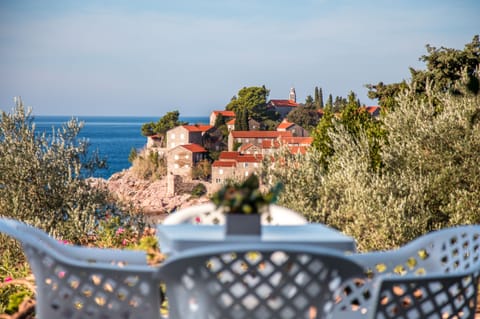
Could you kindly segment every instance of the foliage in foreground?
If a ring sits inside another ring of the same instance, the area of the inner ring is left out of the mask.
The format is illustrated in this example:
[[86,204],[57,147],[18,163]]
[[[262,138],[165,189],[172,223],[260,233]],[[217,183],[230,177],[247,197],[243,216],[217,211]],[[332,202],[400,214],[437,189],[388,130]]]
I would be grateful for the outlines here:
[[46,132],[37,132],[30,111],[25,110],[20,101],[11,114],[3,112],[0,122],[0,215],[24,221],[43,229],[48,232],[77,243],[95,227],[95,214],[106,206],[106,194],[89,186],[84,177],[86,167],[94,169],[99,165],[98,159],[89,157],[87,141],[76,139],[83,125],[74,118],[57,130],[52,129],[51,135]]
[[[143,232],[144,223],[140,217],[120,212],[102,189],[91,186],[85,177],[105,163],[93,153],[88,151],[88,141],[77,138],[83,124],[73,119],[58,129],[52,128],[52,132],[37,132],[31,112],[25,109],[20,100],[10,113],[2,112],[0,120],[0,216],[7,217],[23,221],[42,229],[58,239],[71,244],[98,245],[108,247],[130,247],[135,245]],[[30,271],[19,243],[5,235],[0,235],[0,313],[15,312],[19,304],[24,298],[32,295],[32,290],[24,279]]]
[[397,107],[383,118],[384,128],[388,133],[381,147],[382,169],[378,172],[371,170],[370,139],[364,134],[353,135],[340,126],[330,132],[334,152],[329,162],[328,171],[322,164],[322,152],[314,149],[306,156],[282,154],[283,159],[265,165],[263,175],[271,182],[282,181],[286,189],[280,196],[279,203],[303,213],[309,220],[326,223],[356,238],[359,250],[385,249],[399,246],[429,231],[459,224],[480,223],[480,165],[480,97],[467,94],[463,96],[428,92],[435,95],[437,103],[434,108],[427,100],[419,99],[412,93],[406,92],[397,101]]

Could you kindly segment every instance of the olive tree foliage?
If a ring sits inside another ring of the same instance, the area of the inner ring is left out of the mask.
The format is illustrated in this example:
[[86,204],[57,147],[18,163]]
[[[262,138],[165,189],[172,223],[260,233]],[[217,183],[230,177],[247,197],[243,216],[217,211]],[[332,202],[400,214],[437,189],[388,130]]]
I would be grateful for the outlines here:
[[456,95],[427,89],[426,93],[438,101],[434,107],[425,99],[419,99],[412,84],[409,89],[400,94],[396,101],[397,107],[385,115],[382,121],[387,132],[380,148],[382,167],[378,170],[371,170],[371,141],[365,131],[359,131],[354,137],[343,125],[328,131],[333,151],[327,169],[321,164],[322,150],[313,148],[304,156],[277,154],[275,160],[264,163],[263,176],[267,183],[283,182],[285,190],[278,203],[302,213],[311,221],[322,222],[339,229],[356,238],[359,250],[387,249],[397,247],[429,231],[459,224],[480,223],[480,132],[480,100],[478,95],[468,94]]
[[83,124],[74,119],[64,124],[61,128],[48,132],[37,132],[35,126],[31,111],[24,108],[20,100],[10,113],[2,112],[0,120],[0,215],[24,221],[34,225],[56,236],[67,239],[73,242],[79,242],[95,229],[96,217],[107,209],[106,194],[98,189],[90,187],[84,177],[85,169],[94,170],[99,164],[104,165],[97,157],[90,157],[88,152],[88,142],[77,138]]
[[[432,88],[436,91],[456,95],[464,94],[465,91],[471,94],[480,94],[480,39],[479,35],[475,35],[470,43],[466,43],[463,50],[443,47],[438,48],[430,45],[426,46],[427,54],[418,59],[426,64],[426,70],[417,70],[410,67],[411,80],[410,82],[415,84],[413,90],[419,98],[426,98],[426,92],[429,92]],[[407,81],[403,81],[398,83],[386,84],[382,82],[375,84],[367,84],[369,98],[378,99],[380,105],[385,110],[389,110],[396,107],[396,96],[409,88]],[[464,82],[464,88],[460,89],[456,86],[460,82]],[[436,100],[430,100],[430,103],[436,103]]]

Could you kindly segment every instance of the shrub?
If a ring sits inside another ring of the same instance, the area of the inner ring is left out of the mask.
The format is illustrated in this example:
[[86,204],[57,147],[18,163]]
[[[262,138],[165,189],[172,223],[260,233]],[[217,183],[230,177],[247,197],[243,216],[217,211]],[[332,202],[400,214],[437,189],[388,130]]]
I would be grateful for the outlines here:
[[167,171],[166,160],[164,157],[153,151],[148,151],[137,155],[133,160],[132,165],[132,171],[138,179],[139,178],[154,181],[162,178],[166,175]]
[[434,107],[425,99],[419,99],[407,92],[398,98],[398,106],[383,118],[386,137],[381,147],[382,168],[378,171],[371,171],[370,140],[365,132],[361,131],[354,137],[340,126],[329,132],[334,151],[327,170],[321,164],[322,152],[313,149],[305,156],[278,154],[274,162],[266,162],[263,169],[264,180],[271,183],[278,181],[284,182],[285,188],[278,203],[304,213],[309,220],[326,223],[356,238],[359,250],[386,249],[399,246],[429,231],[459,224],[480,223],[480,207],[478,203],[480,196],[480,133],[480,97],[471,95],[455,96],[430,92],[438,102]]
[[3,112],[0,121],[0,215],[24,221],[43,229],[47,232],[74,242],[80,242],[83,237],[94,229],[96,213],[105,209],[106,199],[106,194],[98,189],[90,187],[83,177],[89,172],[84,169],[94,169],[103,163],[100,159],[88,157],[88,142],[77,138],[83,124],[73,119],[48,135],[44,132],[36,132],[30,110],[26,111],[20,101],[10,114]]
[[191,192],[191,195],[194,197],[200,197],[206,194],[207,193],[207,189],[205,185],[201,183],[198,183],[198,184],[194,186]]

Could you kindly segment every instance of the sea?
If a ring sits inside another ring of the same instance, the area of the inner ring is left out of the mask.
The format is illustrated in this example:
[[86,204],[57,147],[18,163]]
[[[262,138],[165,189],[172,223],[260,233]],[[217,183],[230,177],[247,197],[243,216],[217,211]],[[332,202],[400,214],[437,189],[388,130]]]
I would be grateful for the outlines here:
[[[59,128],[64,124],[73,118],[83,122],[84,126],[78,137],[87,139],[90,145],[89,150],[98,152],[101,158],[106,158],[108,168],[96,170],[93,176],[108,179],[113,174],[128,168],[132,165],[127,159],[133,147],[138,151],[145,147],[147,141],[146,137],[141,135],[141,126],[145,123],[152,122],[156,123],[161,117],[144,117],[140,116],[136,117],[110,116],[39,116],[37,115],[33,117],[37,132],[41,132],[45,131],[49,135],[52,131],[52,127]],[[182,117],[181,115],[180,120],[193,124],[209,124],[209,117]]]

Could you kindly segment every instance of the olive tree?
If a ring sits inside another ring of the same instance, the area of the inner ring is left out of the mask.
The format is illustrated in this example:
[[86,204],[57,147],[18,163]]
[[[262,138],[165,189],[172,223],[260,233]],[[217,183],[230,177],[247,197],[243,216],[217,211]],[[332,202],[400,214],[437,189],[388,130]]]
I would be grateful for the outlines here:
[[77,138],[83,124],[75,119],[70,120],[61,127],[50,132],[37,132],[31,110],[26,109],[19,99],[17,104],[10,113],[2,112],[0,120],[0,215],[21,220],[41,228],[50,233],[78,243],[90,232],[94,230],[96,217],[102,214],[108,206],[106,194],[97,188],[92,188],[85,178],[87,173],[104,164],[102,160],[88,152],[88,141]]
[[480,223],[480,165],[480,98],[474,94],[454,95],[450,93],[427,91],[438,102],[433,107],[427,100],[418,98],[412,83],[411,88],[398,96],[396,108],[384,116],[382,120],[386,134],[379,149],[382,165],[378,170],[371,170],[371,141],[366,130],[361,130],[352,135],[345,127],[335,123],[336,127],[328,132],[333,152],[327,169],[320,165],[323,154],[321,149],[312,148],[307,156],[285,157],[280,154],[272,161],[265,163],[263,171],[264,180],[271,183],[281,182],[285,183],[285,190],[278,203],[303,213],[309,220],[326,223],[356,238],[360,250],[383,249],[397,247],[429,231],[459,224]]

